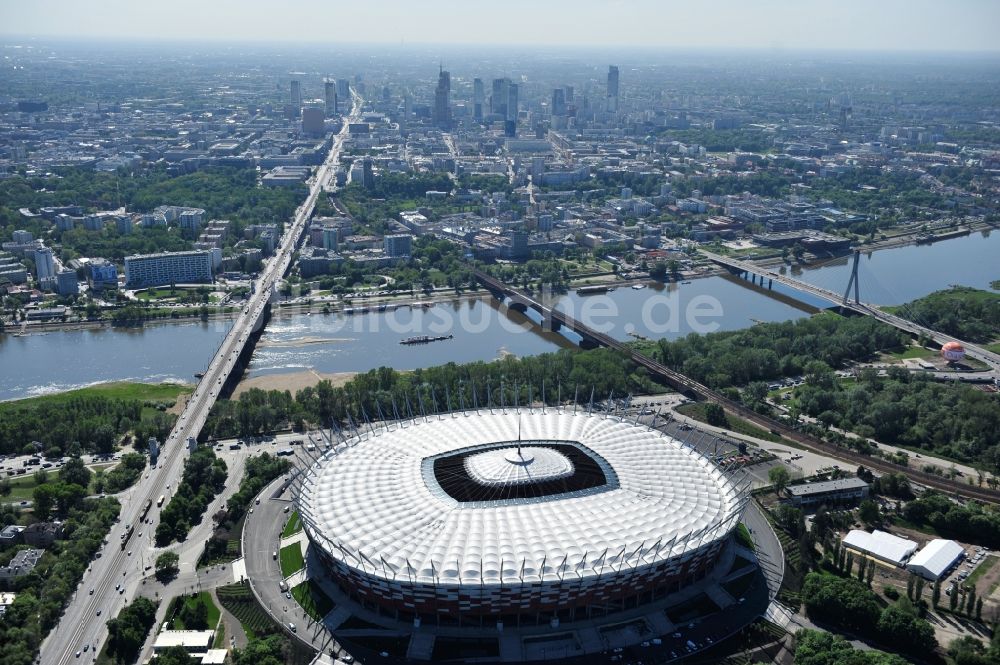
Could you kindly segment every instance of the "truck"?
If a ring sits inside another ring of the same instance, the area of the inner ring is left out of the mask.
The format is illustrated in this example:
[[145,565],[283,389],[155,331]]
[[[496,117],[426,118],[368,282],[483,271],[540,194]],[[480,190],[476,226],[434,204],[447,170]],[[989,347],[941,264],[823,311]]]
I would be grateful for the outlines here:
[[161,495],[158,499],[156,504],[158,508],[162,506],[165,500],[165,495]]

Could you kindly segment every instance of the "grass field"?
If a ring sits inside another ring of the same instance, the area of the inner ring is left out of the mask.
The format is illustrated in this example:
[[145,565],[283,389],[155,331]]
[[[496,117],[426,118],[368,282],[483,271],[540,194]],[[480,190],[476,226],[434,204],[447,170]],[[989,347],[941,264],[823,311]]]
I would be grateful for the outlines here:
[[18,410],[40,404],[63,404],[75,398],[90,396],[103,396],[111,399],[126,400],[130,399],[143,401],[164,402],[174,403],[179,395],[189,393],[194,389],[190,385],[170,383],[151,384],[128,382],[110,382],[59,393],[16,400],[0,403],[0,415],[9,410]]
[[334,603],[320,587],[314,581],[310,580],[296,586],[291,589],[291,593],[294,598],[310,617],[317,621],[322,620],[334,607]]
[[300,570],[305,566],[300,543],[294,543],[281,549],[279,553],[280,564],[283,577],[287,577],[292,574]]
[[302,527],[300,518],[298,512],[294,510],[291,514],[282,531],[282,538],[288,537],[301,530]]
[[[743,419],[726,413],[727,425],[723,428],[730,431],[752,437],[769,441],[787,443],[783,438],[759,427]],[[692,402],[676,408],[677,412],[701,422],[708,424],[705,415],[705,403]]]
[[997,556],[987,556],[975,569],[962,584],[963,587],[969,588],[973,588],[981,578],[985,575],[996,565],[998,558]]
[[937,355],[934,351],[918,346],[909,346],[907,347],[886,352],[885,355],[892,358],[900,360],[909,359],[920,359],[933,357]]

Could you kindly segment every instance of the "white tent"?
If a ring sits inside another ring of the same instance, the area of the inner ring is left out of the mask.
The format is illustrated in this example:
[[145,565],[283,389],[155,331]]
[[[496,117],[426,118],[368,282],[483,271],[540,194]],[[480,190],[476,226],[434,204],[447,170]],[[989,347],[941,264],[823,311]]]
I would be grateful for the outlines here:
[[871,533],[860,530],[851,530],[842,542],[845,546],[885,562],[901,567],[906,559],[916,551],[918,543],[878,530]]
[[951,540],[936,539],[931,541],[912,558],[907,565],[908,570],[929,580],[937,580],[948,570],[952,567],[954,563],[964,556],[964,548],[956,542]]

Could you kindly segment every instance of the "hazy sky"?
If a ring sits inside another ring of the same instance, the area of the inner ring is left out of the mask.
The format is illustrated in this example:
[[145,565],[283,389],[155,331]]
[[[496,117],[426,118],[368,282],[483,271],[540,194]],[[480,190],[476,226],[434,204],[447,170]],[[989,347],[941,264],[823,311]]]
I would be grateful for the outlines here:
[[491,0],[286,0],[0,0],[0,34],[95,38],[218,40],[234,41],[424,43],[574,45],[742,48],[999,51],[1000,43],[1000,0]]

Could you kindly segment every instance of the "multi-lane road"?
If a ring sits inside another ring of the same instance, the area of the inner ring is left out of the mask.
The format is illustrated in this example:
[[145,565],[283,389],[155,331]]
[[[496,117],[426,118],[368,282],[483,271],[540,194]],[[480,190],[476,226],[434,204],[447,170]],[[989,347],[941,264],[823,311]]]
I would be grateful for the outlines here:
[[[78,662],[76,654],[86,643],[93,647],[84,655],[91,661],[107,636],[106,621],[116,615],[129,599],[133,598],[141,582],[144,567],[152,564],[156,554],[152,537],[155,527],[157,510],[155,504],[159,496],[168,494],[181,479],[189,437],[197,438],[221,390],[238,365],[241,353],[253,334],[264,324],[266,309],[278,282],[286,272],[319,196],[324,190],[337,163],[348,132],[349,123],[359,116],[363,100],[356,96],[351,113],[336,136],[327,158],[314,175],[306,201],[296,210],[292,224],[286,230],[280,247],[256,281],[254,293],[226,336],[185,407],[174,429],[163,446],[157,466],[141,478],[124,500],[119,523],[113,528],[100,557],[94,560],[60,621],[42,644],[38,662],[47,665],[61,665]],[[139,524],[139,515],[148,501],[154,502],[147,524]],[[136,527],[124,550],[120,546],[120,536],[131,524]],[[124,594],[114,588],[124,583]]]

